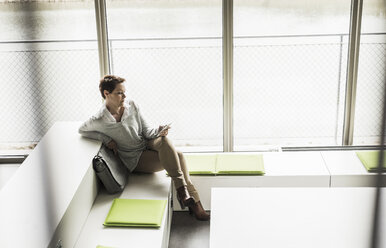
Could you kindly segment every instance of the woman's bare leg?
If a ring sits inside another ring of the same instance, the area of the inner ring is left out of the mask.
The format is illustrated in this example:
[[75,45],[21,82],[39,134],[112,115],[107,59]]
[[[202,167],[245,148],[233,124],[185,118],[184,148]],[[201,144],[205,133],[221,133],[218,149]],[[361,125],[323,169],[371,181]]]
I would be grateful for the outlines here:
[[186,164],[186,161],[182,152],[178,151],[177,152],[179,158],[180,164],[180,166],[182,171],[186,182],[187,184],[187,188],[190,195],[194,198],[195,202],[199,202],[200,200],[199,195],[192,182],[190,177],[188,168]]

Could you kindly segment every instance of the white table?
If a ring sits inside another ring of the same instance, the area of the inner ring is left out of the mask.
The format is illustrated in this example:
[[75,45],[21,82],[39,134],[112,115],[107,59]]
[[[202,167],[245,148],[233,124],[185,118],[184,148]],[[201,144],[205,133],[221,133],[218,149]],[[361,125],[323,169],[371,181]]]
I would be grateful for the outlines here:
[[[243,247],[252,247],[275,248],[281,247],[306,248],[369,248],[370,244],[375,188],[213,188],[212,193],[212,204],[210,234],[210,248]],[[385,209],[386,203],[386,189],[382,189],[383,205],[382,227],[381,233],[385,233],[386,217]],[[380,247],[386,247],[386,241],[384,237]]]
[[[325,151],[321,153],[327,167],[330,172],[331,176],[331,187],[369,187],[376,186],[376,179],[377,173],[371,173],[367,171],[360,160],[357,156],[355,151]],[[382,186],[386,186],[386,173],[383,173],[382,178]]]

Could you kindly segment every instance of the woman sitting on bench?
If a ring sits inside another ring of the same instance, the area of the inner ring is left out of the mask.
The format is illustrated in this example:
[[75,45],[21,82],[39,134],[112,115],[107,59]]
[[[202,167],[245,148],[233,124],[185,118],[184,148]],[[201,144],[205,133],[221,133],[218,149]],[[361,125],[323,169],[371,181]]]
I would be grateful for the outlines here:
[[79,132],[86,137],[100,140],[110,149],[114,151],[120,158],[130,172],[154,173],[165,169],[172,178],[177,190],[177,197],[182,209],[188,207],[190,213],[194,215],[198,220],[209,220],[210,217],[203,208],[198,194],[190,179],[189,172],[187,168],[183,153],[176,151],[170,140],[166,137],[168,133],[168,127],[162,126],[158,128],[150,128],[143,118],[137,105],[132,101],[125,101],[126,98],[124,85],[125,79],[111,75],[107,75],[100,80],[99,88],[101,95],[105,99],[105,103],[96,115],[93,116],[79,128]]

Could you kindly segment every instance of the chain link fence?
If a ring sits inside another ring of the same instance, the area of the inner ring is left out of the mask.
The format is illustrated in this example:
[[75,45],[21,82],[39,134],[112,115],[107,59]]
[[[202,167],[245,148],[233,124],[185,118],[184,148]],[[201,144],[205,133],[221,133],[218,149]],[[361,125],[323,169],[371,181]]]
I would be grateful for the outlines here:
[[[11,48],[9,44],[0,44],[0,80],[0,84],[3,94],[0,101],[2,120],[0,126],[0,141],[1,145],[38,142],[55,121],[80,121],[84,120],[99,108],[101,102],[98,96],[98,90],[96,86],[99,78],[98,52],[96,48],[96,43],[85,45],[90,48],[80,48],[76,42],[65,42],[66,48],[60,48],[64,44],[59,42],[57,44],[31,43],[16,43]],[[57,47],[52,50],[52,46]]]
[[332,35],[334,36],[304,36],[265,38],[244,41],[239,39],[236,43],[234,54],[234,114],[235,142],[236,150],[256,144],[261,145],[297,146],[318,145],[340,145],[339,130],[343,124],[344,92],[346,77],[345,73],[347,61],[347,37]]
[[[280,145],[284,146],[323,145],[341,145],[347,58],[347,36],[338,36],[262,38],[235,39],[234,58],[234,125],[236,150],[249,145]],[[171,136],[177,146],[198,147],[203,150],[222,150],[222,104],[222,50],[220,37],[203,39],[110,40],[113,73],[126,78],[127,96],[137,102],[148,121],[155,126],[172,122]],[[38,142],[55,121],[84,121],[100,107],[101,101],[98,90],[99,70],[96,42],[77,42],[73,42],[0,44],[0,82],[4,95],[0,100],[1,111],[0,144]],[[386,41],[378,42],[366,41],[361,45],[356,110],[355,136],[358,144],[375,144],[379,134],[382,100],[382,90],[384,89]]]
[[386,64],[386,34],[381,35],[370,35],[361,37],[361,45],[359,54],[359,58],[356,105],[354,129],[354,145],[373,144],[380,144],[381,141],[382,119],[384,99]]
[[172,127],[169,134],[177,146],[182,147],[186,150],[193,147],[198,147],[202,150],[213,150],[222,151],[223,136],[222,117],[222,58],[221,39],[177,39],[173,40],[164,40],[120,41],[112,42],[113,73],[122,76],[127,80],[127,96],[137,102],[148,121],[154,126],[162,125],[172,122]]

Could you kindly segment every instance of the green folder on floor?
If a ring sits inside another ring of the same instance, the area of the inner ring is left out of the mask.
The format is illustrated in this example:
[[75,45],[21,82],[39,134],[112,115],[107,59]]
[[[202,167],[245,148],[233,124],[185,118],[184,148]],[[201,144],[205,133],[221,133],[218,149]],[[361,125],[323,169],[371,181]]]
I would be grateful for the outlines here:
[[222,175],[222,174],[229,175],[260,175],[264,174],[264,168],[263,155],[259,154],[250,155],[246,154],[235,154],[229,153],[227,154],[219,154],[216,166],[217,174]]
[[216,168],[216,163],[217,155],[215,154],[201,154],[199,155],[186,155],[185,157],[188,168],[191,175],[211,175],[215,174]]
[[222,153],[218,154],[193,154],[185,156],[190,175],[262,175],[265,173],[263,155],[261,154],[250,154],[228,153]]
[[122,199],[118,198],[114,199],[112,205],[104,223],[105,226],[134,227],[160,227],[161,225],[167,201],[165,200],[136,199]]
[[[360,160],[367,170],[369,172],[377,172],[378,164],[380,153],[380,151],[363,151],[359,152],[356,152],[357,155]],[[382,168],[382,172],[386,172],[386,153],[384,150],[384,158]]]

